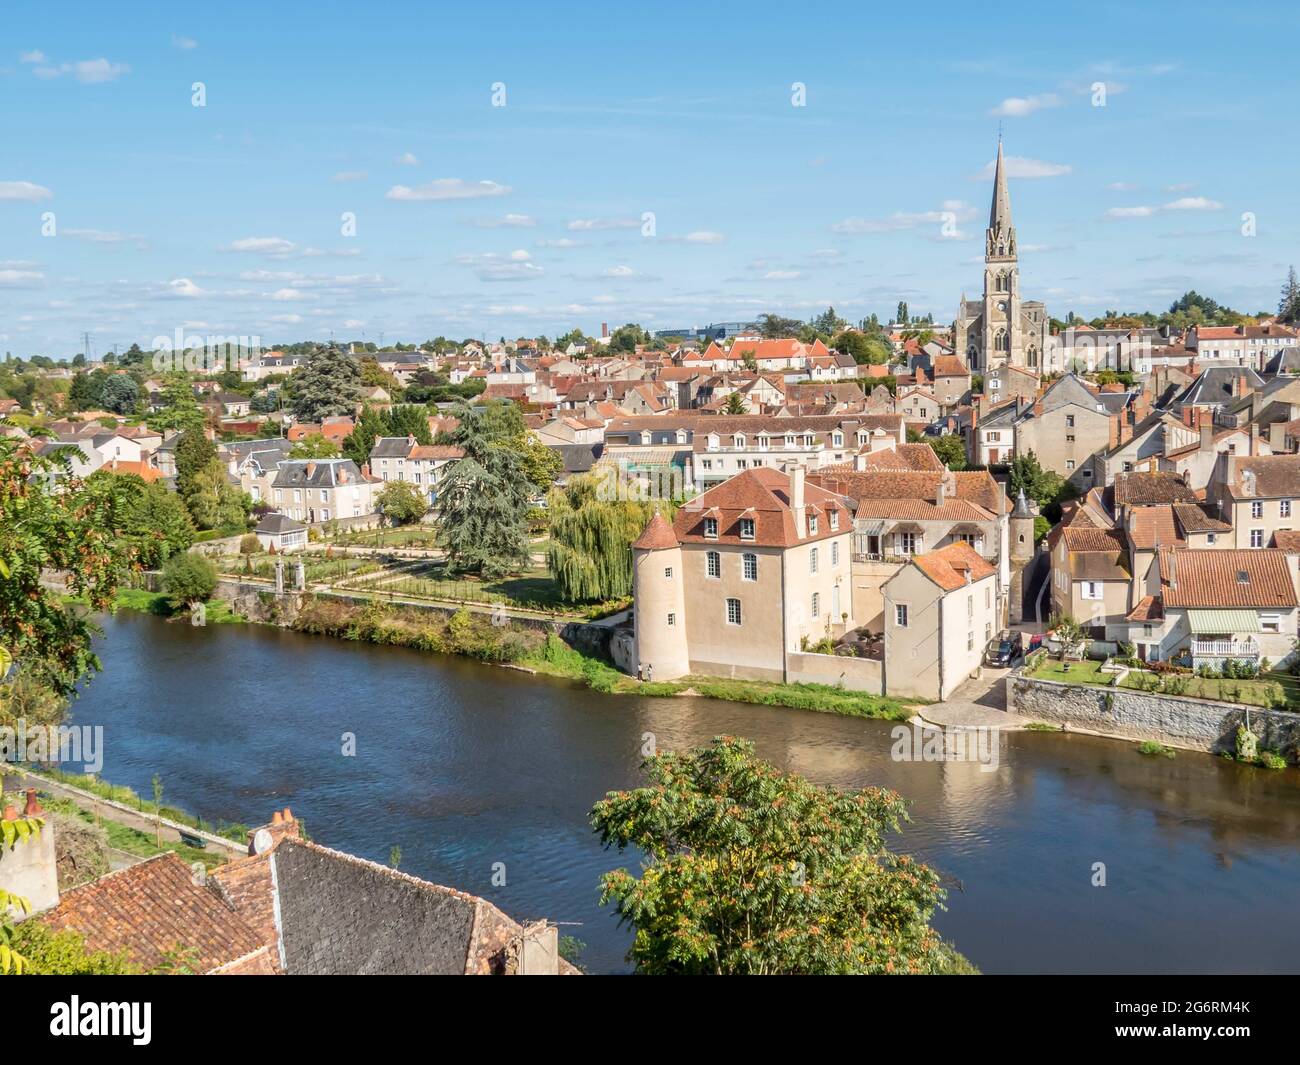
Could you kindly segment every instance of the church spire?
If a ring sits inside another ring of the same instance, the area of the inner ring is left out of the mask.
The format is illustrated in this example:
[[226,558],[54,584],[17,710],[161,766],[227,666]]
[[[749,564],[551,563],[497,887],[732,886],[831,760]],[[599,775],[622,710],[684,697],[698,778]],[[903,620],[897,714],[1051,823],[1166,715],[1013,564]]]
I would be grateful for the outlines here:
[[986,259],[997,258],[1016,258],[1015,233],[1011,215],[1010,199],[1006,179],[1002,141],[999,135],[994,181],[994,186],[990,211],[989,225],[986,236]]

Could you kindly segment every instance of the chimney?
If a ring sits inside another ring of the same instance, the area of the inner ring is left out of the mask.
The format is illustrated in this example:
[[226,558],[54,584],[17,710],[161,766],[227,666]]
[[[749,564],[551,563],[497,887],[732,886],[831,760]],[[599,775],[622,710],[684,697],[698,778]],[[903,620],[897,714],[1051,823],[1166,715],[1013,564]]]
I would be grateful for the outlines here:
[[608,325],[606,322],[602,322],[601,327],[601,337],[606,339],[609,335]]
[[1252,422],[1250,426],[1249,454],[1252,456],[1259,456],[1260,429],[1258,423]]
[[306,463],[305,471],[306,475],[309,479],[314,475],[317,465],[314,461]]
[[26,791],[26,802],[24,812],[24,816],[29,817],[38,817],[44,812],[36,797],[37,792],[35,788],[28,788]]
[[1200,451],[1207,452],[1213,449],[1213,425],[1203,420],[1200,425]]
[[248,855],[260,855],[270,849],[284,837],[289,836],[296,838],[301,837],[301,828],[294,818],[290,809],[286,807],[283,811],[275,811],[269,824],[250,830],[248,834]]
[[368,480],[370,477],[370,467],[368,462],[364,462],[361,467],[361,473],[363,477]]
[[1176,552],[1171,549],[1168,554],[1169,562],[1169,586],[1171,590],[1176,590],[1177,586],[1176,573]]
[[801,464],[795,463],[788,472],[789,480],[789,500],[794,519],[797,538],[801,539],[806,535],[805,510],[805,469]]
[[523,927],[519,942],[517,975],[559,975],[558,927],[542,921]]

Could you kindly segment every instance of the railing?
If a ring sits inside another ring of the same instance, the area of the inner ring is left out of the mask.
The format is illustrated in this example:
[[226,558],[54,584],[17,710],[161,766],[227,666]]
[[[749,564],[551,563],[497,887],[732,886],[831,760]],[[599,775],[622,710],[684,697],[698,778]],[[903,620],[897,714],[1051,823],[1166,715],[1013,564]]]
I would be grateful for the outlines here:
[[1193,657],[1259,658],[1260,654],[1260,647],[1253,639],[1243,640],[1203,640],[1193,639],[1191,648]]

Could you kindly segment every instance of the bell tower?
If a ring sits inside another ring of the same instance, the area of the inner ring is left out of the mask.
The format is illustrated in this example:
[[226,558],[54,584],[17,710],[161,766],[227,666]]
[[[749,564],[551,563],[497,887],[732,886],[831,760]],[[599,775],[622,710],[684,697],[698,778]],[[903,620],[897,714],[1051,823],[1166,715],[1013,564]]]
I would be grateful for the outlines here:
[[983,368],[991,369],[1009,362],[1015,365],[1021,365],[1022,338],[1021,333],[1021,304],[1016,233],[1012,218],[1002,142],[999,136],[995,170],[993,192],[986,238],[983,309]]

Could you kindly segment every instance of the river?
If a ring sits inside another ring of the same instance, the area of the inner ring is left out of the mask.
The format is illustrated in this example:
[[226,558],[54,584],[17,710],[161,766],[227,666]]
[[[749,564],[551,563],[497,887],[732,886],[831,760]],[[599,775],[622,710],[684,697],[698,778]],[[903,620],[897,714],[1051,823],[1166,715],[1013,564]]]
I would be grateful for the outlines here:
[[[1294,917],[1300,879],[1300,771],[1269,772],[1186,751],[1173,759],[1142,757],[1130,744],[1074,735],[1028,732],[1004,736],[996,772],[969,763],[893,762],[889,723],[693,698],[658,699],[600,695],[567,684],[444,656],[309,637],[269,627],[230,625],[196,629],[125,611],[106,620],[98,649],[106,667],[73,705],[73,723],[104,726],[104,778],[150,796],[154,773],[164,781],[164,800],[213,820],[259,824],[286,804],[321,843],[385,863],[398,845],[403,871],[482,895],[517,919],[548,917],[588,944],[581,961],[592,972],[623,972],[630,935],[598,901],[599,873],[637,860],[601,849],[586,812],[607,790],[636,785],[645,733],[663,750],[701,743],[720,733],[750,737],[763,757],[827,785],[893,787],[912,802],[912,821],[895,844],[939,868],[951,887],[947,911],[936,915],[935,926],[985,972],[1294,972],[1300,965],[1300,923]],[[343,734],[356,734],[356,756],[342,756]],[[1106,886],[1092,886],[1097,862],[1104,863]]]

